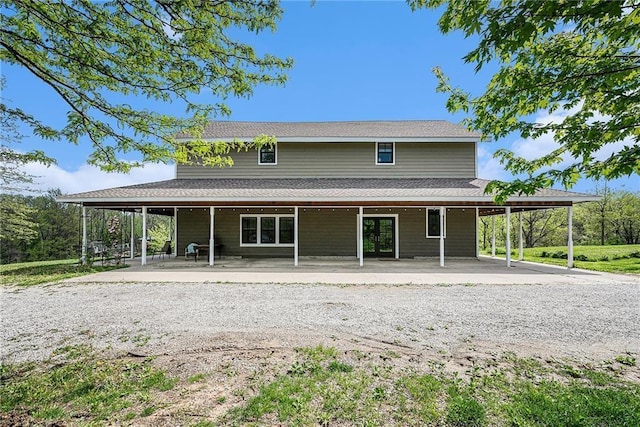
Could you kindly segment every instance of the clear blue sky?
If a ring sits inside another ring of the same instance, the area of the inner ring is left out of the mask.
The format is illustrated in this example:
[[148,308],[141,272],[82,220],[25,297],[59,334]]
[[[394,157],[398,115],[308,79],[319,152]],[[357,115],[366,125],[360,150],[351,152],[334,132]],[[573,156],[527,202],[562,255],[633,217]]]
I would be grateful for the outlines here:
[[[489,80],[491,68],[475,75],[472,65],[464,64],[461,58],[473,47],[473,40],[464,40],[461,34],[442,35],[437,28],[438,12],[424,10],[412,12],[404,1],[317,1],[312,7],[310,0],[283,2],[285,12],[276,32],[261,34],[251,41],[259,52],[266,52],[295,59],[294,68],[288,73],[289,80],[285,87],[258,87],[251,99],[231,99],[226,102],[232,110],[231,120],[291,121],[443,119],[458,122],[463,116],[452,116],[445,108],[446,96],[435,92],[436,80],[430,69],[439,65],[450,77],[452,83],[478,95]],[[43,177],[41,187],[61,187],[64,193],[174,177],[171,166],[154,166],[127,176],[109,176],[98,173],[84,164],[91,149],[90,145],[73,146],[63,142],[43,141],[28,135],[21,145],[22,149],[40,148],[58,160],[58,166],[48,170],[36,167],[28,170]],[[8,67],[4,63],[2,72],[7,78],[7,86],[2,96],[29,112],[41,117],[47,117],[46,123],[56,126],[63,125],[67,109],[51,90],[17,67]],[[552,142],[531,143],[519,140],[515,136],[480,145],[479,176],[485,178],[509,178],[491,156],[498,148],[507,147],[523,153],[536,154],[538,145],[544,147]],[[637,191],[640,186],[637,178],[615,182],[613,186]],[[185,114],[172,105],[154,104],[151,108],[176,114]],[[593,187],[593,182],[583,182],[573,190],[586,191]]]

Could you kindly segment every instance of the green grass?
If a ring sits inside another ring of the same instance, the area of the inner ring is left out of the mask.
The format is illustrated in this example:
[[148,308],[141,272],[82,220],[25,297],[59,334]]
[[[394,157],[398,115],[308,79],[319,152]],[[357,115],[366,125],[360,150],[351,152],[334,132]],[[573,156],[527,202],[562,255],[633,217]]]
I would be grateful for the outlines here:
[[103,359],[89,348],[85,346],[71,346],[60,350],[52,359],[39,365],[34,363],[26,363],[10,365],[2,365],[0,372],[0,410],[10,419],[18,420],[28,418],[41,425],[45,421],[55,424],[69,422],[77,423],[81,421],[102,424],[151,415],[155,410],[152,397],[152,392],[170,390],[174,385],[176,380],[170,378],[163,372],[151,366],[149,359],[141,361]]
[[126,265],[114,266],[85,266],[79,265],[77,259],[68,259],[70,260],[46,261],[32,262],[8,264],[0,265],[0,274],[2,277],[2,285],[8,285],[25,287],[46,283],[55,282],[74,277],[126,267]]
[[[640,274],[640,245],[611,245],[607,246],[574,246],[574,267],[588,270],[618,273],[623,273]],[[567,246],[557,246],[553,247],[524,248],[524,260],[528,261],[544,263],[554,265],[566,266],[567,262],[566,258],[567,250]],[[504,256],[504,249],[496,251],[497,256]],[[512,257],[517,257],[518,253],[517,249],[512,250]],[[483,254],[490,255],[490,249],[487,251],[482,251]]]
[[[162,409],[162,419],[167,425],[218,426],[287,425],[432,426],[635,426],[640,425],[640,387],[635,353],[627,353],[598,365],[578,364],[574,362],[519,358],[510,353],[474,363],[459,373],[446,370],[443,362],[426,359],[407,365],[382,353],[365,353],[357,350],[344,352],[325,346],[297,349],[293,362],[274,371],[265,368],[236,384],[220,396],[220,380],[203,373],[192,374],[180,380],[155,367],[152,359],[106,359],[87,346],[70,346],[60,350],[47,362],[3,365],[0,370],[0,425],[111,425],[148,424],[158,420],[143,421]],[[189,391],[196,382],[198,390],[215,390],[210,401],[195,406]],[[208,415],[210,407],[226,404],[219,416]],[[269,363],[279,363],[265,359],[263,368]]]
[[631,426],[640,425],[640,384],[624,381],[621,374],[625,367],[621,365],[614,372],[605,367],[568,368],[563,364],[550,364],[508,356],[499,361],[500,367],[493,363],[473,367],[464,378],[445,372],[442,367],[434,369],[432,373],[420,373],[388,365],[381,359],[353,366],[352,361],[342,360],[334,349],[322,347],[299,350],[297,359],[286,373],[259,386],[257,394],[227,413],[220,421],[220,425],[362,425],[366,426],[403,425],[483,426],[496,425],[533,426]]

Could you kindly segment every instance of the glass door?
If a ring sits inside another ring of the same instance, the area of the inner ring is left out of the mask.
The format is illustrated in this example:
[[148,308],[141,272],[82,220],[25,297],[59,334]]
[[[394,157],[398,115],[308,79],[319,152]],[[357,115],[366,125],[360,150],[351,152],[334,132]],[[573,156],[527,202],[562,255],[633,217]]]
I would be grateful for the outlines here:
[[363,252],[365,256],[372,257],[395,257],[395,218],[391,217],[367,217],[363,219]]

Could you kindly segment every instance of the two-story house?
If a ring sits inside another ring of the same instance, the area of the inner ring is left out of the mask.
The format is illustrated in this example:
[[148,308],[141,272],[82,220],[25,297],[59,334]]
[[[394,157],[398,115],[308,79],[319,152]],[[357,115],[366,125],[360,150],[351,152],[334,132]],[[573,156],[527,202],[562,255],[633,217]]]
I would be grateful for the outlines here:
[[[593,196],[556,190],[542,190],[531,196],[512,197],[504,206],[497,206],[484,191],[489,181],[477,178],[477,148],[481,136],[458,125],[443,121],[262,122],[216,121],[205,127],[204,138],[213,141],[251,140],[261,134],[277,137],[277,145],[254,151],[233,153],[233,167],[221,168],[177,164],[175,179],[63,196],[60,201],[79,203],[88,207],[159,213],[175,216],[175,252],[181,255],[190,242],[214,246],[223,244],[225,256],[258,257],[291,257],[297,266],[300,257],[353,257],[362,265],[366,256],[395,258],[440,257],[441,265],[446,257],[477,257],[478,217],[482,215],[507,214],[536,208],[567,207],[570,214],[573,203],[592,200]],[[208,262],[215,264],[212,250]]]

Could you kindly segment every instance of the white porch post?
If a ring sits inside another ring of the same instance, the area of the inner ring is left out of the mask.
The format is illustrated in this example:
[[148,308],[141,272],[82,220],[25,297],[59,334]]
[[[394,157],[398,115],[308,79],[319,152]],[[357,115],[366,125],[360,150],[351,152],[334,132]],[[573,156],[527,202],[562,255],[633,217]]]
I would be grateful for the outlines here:
[[135,211],[134,209],[131,213],[131,217],[130,244],[130,258],[132,261],[135,257]]
[[359,207],[358,222],[358,246],[359,264],[362,268],[363,264],[363,207],[361,206]]
[[519,256],[517,260],[522,261],[524,257],[523,248],[523,237],[522,216],[522,212],[521,210],[518,214],[519,232]]
[[444,231],[445,233],[444,226],[444,207],[441,206],[439,212],[440,213],[439,218],[439,222],[440,230],[439,239],[440,265],[442,267],[444,267]]
[[178,208],[174,206],[174,232],[173,245],[174,253],[175,257],[178,257],[178,248],[177,244],[178,240]]
[[476,240],[476,258],[478,258],[480,253],[479,244],[479,209],[477,206],[475,209],[475,222],[476,226],[475,230]]
[[81,257],[81,261],[82,265],[86,265],[87,259],[87,213],[86,208],[83,204],[82,209],[82,240]]
[[142,210],[142,232],[141,255],[141,265],[146,265],[147,263],[147,207],[143,205]]
[[299,264],[299,236],[298,232],[299,216],[299,210],[298,206],[295,206],[294,209],[294,265],[296,268]]
[[491,255],[493,257],[495,257],[496,251],[496,228],[495,221],[496,223],[495,216],[495,215],[496,214],[492,215],[492,233],[491,246],[492,244]]
[[572,226],[573,218],[572,220],[573,214],[573,208],[574,207],[570,206],[567,208],[568,212],[568,240],[567,244],[568,248],[567,257],[567,262],[568,268],[573,268],[573,236],[572,238],[573,230],[573,224]]
[[214,224],[215,218],[215,207],[211,206],[210,209],[210,219],[209,242],[209,265],[214,266],[215,250],[214,231],[215,223]]
[[506,263],[507,267],[511,267],[511,252],[510,229],[510,220],[511,208],[507,206],[505,210],[506,216],[505,224],[506,228],[506,235],[505,239],[506,253]]

